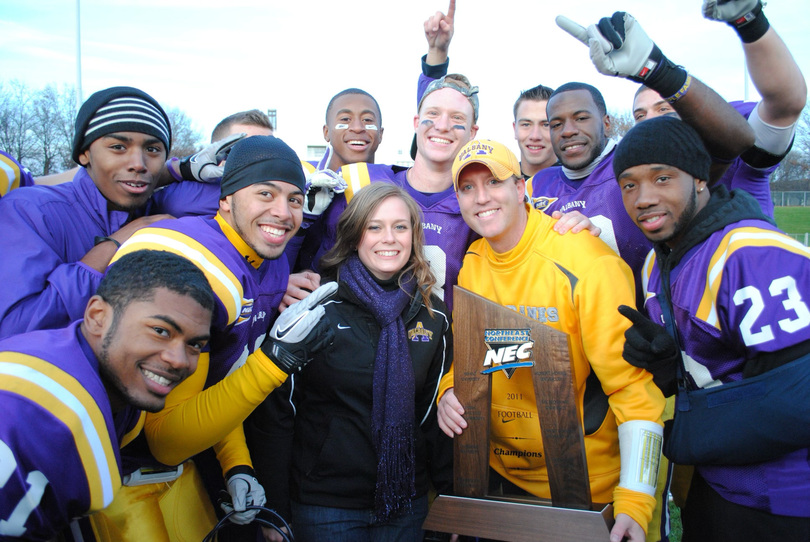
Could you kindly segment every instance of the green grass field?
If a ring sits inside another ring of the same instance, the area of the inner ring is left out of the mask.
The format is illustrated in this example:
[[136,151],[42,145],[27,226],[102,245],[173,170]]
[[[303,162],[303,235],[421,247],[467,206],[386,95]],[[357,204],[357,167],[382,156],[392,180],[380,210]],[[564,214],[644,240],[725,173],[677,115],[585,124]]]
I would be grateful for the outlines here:
[[795,234],[810,232],[810,207],[775,207],[774,212],[775,219],[779,228],[785,232]]
[[682,536],[682,530],[680,513],[680,509],[673,502],[669,502],[670,518],[670,530],[669,542],[681,542]]

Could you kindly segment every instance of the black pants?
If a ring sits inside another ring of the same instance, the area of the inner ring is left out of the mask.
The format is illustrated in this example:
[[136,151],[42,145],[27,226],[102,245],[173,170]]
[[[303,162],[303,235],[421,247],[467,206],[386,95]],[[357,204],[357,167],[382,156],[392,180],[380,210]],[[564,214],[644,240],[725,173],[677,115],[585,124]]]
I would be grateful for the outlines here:
[[733,503],[723,498],[695,471],[685,506],[681,514],[683,529],[683,542],[810,542],[810,518],[780,516]]

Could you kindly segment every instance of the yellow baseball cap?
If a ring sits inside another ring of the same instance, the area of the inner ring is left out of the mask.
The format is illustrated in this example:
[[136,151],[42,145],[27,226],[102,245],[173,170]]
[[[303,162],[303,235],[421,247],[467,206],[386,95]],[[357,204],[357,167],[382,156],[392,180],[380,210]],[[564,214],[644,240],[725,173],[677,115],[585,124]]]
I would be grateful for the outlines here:
[[520,164],[515,154],[503,144],[490,140],[473,140],[465,145],[459,153],[453,163],[452,170],[454,188],[458,191],[458,180],[461,170],[468,165],[474,163],[486,165],[496,179],[503,181],[515,176],[521,178]]

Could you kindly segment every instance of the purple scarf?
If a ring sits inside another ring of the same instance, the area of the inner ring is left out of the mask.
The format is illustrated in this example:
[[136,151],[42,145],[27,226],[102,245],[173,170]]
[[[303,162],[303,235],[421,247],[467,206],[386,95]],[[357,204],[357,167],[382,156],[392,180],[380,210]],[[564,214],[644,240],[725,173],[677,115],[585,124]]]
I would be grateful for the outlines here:
[[411,275],[402,278],[402,287],[387,292],[374,278],[362,263],[357,255],[352,255],[341,268],[340,278],[368,311],[372,314],[382,329],[375,356],[373,380],[372,437],[378,459],[375,501],[375,515],[377,521],[384,521],[401,511],[410,510],[411,500],[415,495],[414,426],[415,420],[415,390],[413,368],[402,313],[411,303],[417,285]]

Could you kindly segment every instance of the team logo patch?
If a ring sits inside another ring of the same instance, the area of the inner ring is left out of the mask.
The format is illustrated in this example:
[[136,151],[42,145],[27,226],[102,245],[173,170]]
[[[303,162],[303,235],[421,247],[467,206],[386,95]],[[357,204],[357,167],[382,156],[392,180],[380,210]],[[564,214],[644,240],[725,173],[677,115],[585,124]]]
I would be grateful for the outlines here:
[[507,378],[511,378],[518,367],[533,367],[532,354],[533,343],[529,329],[485,329],[484,334],[484,341],[487,347],[487,351],[483,364],[482,374],[489,374],[502,369]]
[[535,198],[531,198],[532,205],[535,209],[543,211],[559,199],[560,198],[554,197],[539,197]]
[[456,161],[463,162],[471,158],[472,154],[479,155],[491,155],[494,150],[493,146],[484,144],[480,142],[475,142],[465,147],[461,152],[465,153]]
[[245,322],[250,320],[252,315],[253,310],[254,300],[252,299],[244,299],[243,297],[241,311],[239,316],[235,324],[238,325]]
[[408,331],[408,340],[415,342],[429,342],[432,340],[433,332],[429,330],[424,327],[421,321],[416,322],[416,326]]

